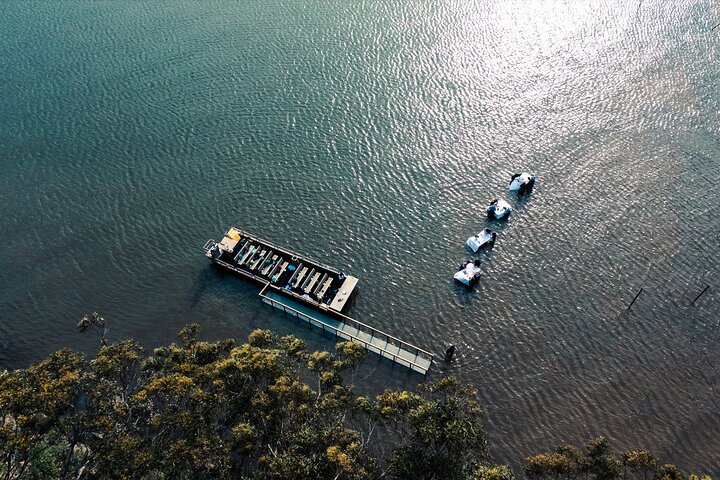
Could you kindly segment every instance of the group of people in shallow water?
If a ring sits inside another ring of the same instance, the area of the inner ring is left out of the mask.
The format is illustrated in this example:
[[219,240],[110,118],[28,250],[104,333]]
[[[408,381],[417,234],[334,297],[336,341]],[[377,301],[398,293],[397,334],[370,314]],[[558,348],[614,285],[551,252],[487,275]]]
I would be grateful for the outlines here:
[[[513,175],[509,184],[508,191],[515,192],[519,195],[524,195],[530,193],[535,183],[536,178],[535,175],[525,172]],[[509,216],[513,208],[503,199],[495,198],[486,209],[486,211],[490,220],[506,220]]]
[[[476,259],[466,261],[460,265],[460,269],[454,275],[455,280],[469,287],[474,286],[481,276],[480,261]],[[529,194],[533,189],[536,179],[535,175],[525,172],[512,175],[510,183],[508,187],[508,191],[515,192],[519,195]],[[504,199],[495,198],[486,209],[487,216],[488,220],[507,220],[513,209]],[[493,247],[497,234],[486,227],[483,231],[469,238],[466,243],[475,252],[485,246]],[[450,343],[445,352],[445,361],[451,361],[457,347]]]

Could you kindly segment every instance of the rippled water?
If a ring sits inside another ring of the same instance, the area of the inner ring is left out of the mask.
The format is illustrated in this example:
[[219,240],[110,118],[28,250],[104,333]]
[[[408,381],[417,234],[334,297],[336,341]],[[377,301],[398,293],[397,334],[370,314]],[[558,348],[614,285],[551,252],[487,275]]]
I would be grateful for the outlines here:
[[[136,337],[149,346],[170,341],[180,326],[200,319],[207,337],[243,337],[258,325],[295,334],[322,348],[331,343],[258,304],[257,287],[210,267],[199,248],[232,223],[359,276],[362,289],[351,314],[359,319],[438,353],[448,341],[459,345],[455,363],[437,363],[429,378],[449,371],[478,386],[487,411],[495,461],[512,462],[562,441],[579,443],[598,433],[612,438],[619,448],[643,446],[684,467],[720,475],[720,328],[719,324],[720,36],[720,8],[716,2],[481,2],[392,0],[363,2],[284,0],[264,2],[43,2],[4,0],[0,12],[0,367],[21,367],[64,345],[91,351],[98,343],[73,331],[76,320],[95,309],[111,320],[113,338]],[[516,208],[491,254],[482,254],[484,278],[470,293],[450,283],[454,267],[470,254],[463,241],[484,226],[482,210],[488,200],[504,192],[511,172],[535,171],[540,182],[528,200],[509,199]],[[370,363],[366,389],[411,385],[419,379],[382,363]],[[640,287],[644,290],[630,312],[622,313]],[[694,307],[689,304],[707,284],[712,286]]]

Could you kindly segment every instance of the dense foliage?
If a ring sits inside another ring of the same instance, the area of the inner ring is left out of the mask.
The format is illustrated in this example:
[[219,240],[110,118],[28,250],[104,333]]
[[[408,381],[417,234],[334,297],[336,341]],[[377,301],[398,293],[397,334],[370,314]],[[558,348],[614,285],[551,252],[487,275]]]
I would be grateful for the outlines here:
[[[281,479],[463,478],[486,458],[487,446],[481,423],[482,412],[474,391],[450,378],[422,387],[421,393],[386,391],[372,399],[352,394],[352,383],[356,369],[366,352],[354,343],[338,343],[335,353],[308,351],[303,342],[291,336],[279,338],[267,331],[253,331],[247,343],[237,346],[234,341],[198,342],[198,325],[190,325],[179,332],[180,343],[158,348],[148,357],[134,340],[108,345],[103,334],[103,347],[91,362],[68,350],[58,351],[45,360],[26,369],[4,374],[0,379],[0,478],[154,478],[183,479],[238,478]],[[396,432],[388,458],[382,459],[375,442],[378,431]],[[102,318],[87,317],[80,323],[81,330],[101,326]]]
[[535,480],[548,478],[557,479],[592,478],[599,480],[610,480],[631,478],[641,480],[711,480],[709,476],[699,477],[695,475],[687,476],[674,465],[663,463],[646,450],[635,450],[623,452],[619,455],[614,452],[609,442],[604,437],[598,437],[587,444],[582,450],[566,444],[560,445],[551,452],[539,454],[528,458],[523,468],[524,472],[530,480]]
[[[268,331],[256,330],[242,346],[231,340],[199,342],[197,324],[180,330],[180,343],[158,348],[149,355],[132,340],[110,345],[105,338],[102,318],[86,317],[81,322],[81,330],[102,328],[102,348],[92,361],[64,348],[32,367],[0,374],[0,479],[354,479],[423,479],[514,480],[509,467],[487,464],[487,442],[481,424],[483,413],[474,389],[450,377],[420,387],[418,392],[386,391],[370,399],[353,393],[354,377],[366,351],[351,342],[337,344],[335,353],[308,351],[304,342],[291,336],[278,338]],[[612,456],[608,445],[599,440],[582,453],[569,447],[528,459],[525,471],[530,478],[578,476],[609,480],[632,474],[637,479],[685,480],[685,476],[673,466],[662,466],[646,452],[628,452],[619,460]]]

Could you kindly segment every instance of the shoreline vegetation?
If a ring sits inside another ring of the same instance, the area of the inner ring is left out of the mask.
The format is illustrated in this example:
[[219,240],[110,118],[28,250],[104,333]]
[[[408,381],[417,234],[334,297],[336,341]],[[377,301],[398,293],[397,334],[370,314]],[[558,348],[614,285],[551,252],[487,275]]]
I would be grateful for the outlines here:
[[451,376],[420,385],[416,392],[387,390],[371,398],[353,393],[357,372],[367,353],[358,345],[348,342],[337,343],[335,352],[309,351],[304,342],[292,336],[279,337],[267,330],[255,330],[241,346],[231,339],[212,342],[199,341],[197,323],[184,327],[178,334],[179,342],[147,352],[133,340],[109,343],[104,319],[95,313],[82,319],[77,329],[97,333],[102,347],[92,360],[68,349],[58,350],[46,359],[23,369],[0,373],[0,480],[21,479],[308,479],[449,479],[468,480],[565,479],[712,480],[683,472],[674,465],[664,464],[645,449],[615,453],[608,441],[600,436],[581,448],[565,445],[524,459],[521,473],[490,462],[487,437],[482,427],[484,414],[475,389]]

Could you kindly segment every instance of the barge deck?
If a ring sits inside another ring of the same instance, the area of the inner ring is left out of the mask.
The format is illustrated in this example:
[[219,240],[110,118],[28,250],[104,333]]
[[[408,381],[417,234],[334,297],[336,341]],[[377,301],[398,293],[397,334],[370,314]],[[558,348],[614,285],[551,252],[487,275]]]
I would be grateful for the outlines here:
[[303,257],[296,253],[255,237],[235,227],[231,227],[220,242],[208,240],[204,247],[206,254],[213,262],[262,284],[269,283],[280,290],[282,294],[299,302],[307,304],[322,311],[329,311],[339,313],[345,312],[356,290],[358,279],[343,273],[329,266]]

